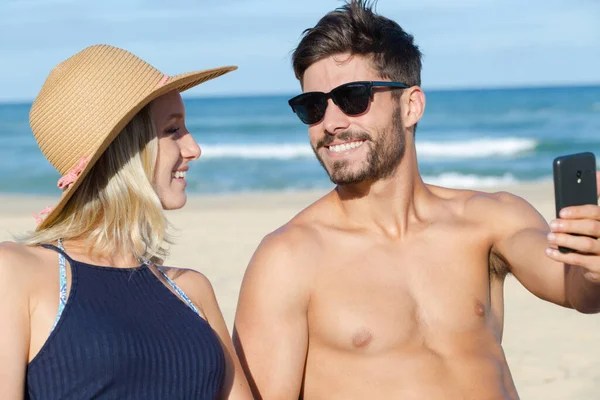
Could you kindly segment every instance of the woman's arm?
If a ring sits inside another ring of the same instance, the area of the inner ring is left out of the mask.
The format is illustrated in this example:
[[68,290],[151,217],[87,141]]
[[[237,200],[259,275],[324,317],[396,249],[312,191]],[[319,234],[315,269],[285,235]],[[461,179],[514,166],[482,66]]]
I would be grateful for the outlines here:
[[18,246],[8,242],[0,243],[0,399],[13,400],[24,399],[26,370],[27,366],[30,332],[27,269],[20,265],[21,258]]

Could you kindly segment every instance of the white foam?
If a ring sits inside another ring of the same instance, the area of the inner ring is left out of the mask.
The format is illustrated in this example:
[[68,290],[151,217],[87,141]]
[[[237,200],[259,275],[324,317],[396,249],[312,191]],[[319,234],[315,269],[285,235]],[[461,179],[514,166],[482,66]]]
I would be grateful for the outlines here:
[[419,142],[417,138],[416,146],[418,155],[426,158],[430,157],[443,158],[485,158],[495,156],[500,156],[505,157],[510,156],[514,156],[520,153],[534,150],[537,145],[537,141],[533,139],[523,138],[513,138],[491,139],[479,139],[459,141],[436,142],[430,141]]
[[[524,138],[505,138],[501,139],[479,139],[459,141],[432,141],[416,142],[418,156],[425,158],[467,159],[476,158],[483,158],[496,156],[505,157],[514,156],[520,153],[534,150],[537,145],[536,140]],[[254,159],[288,159],[314,157],[314,153],[308,143],[304,144],[295,143],[291,144],[283,144],[266,143],[262,144],[202,145],[203,158],[231,158]]]
[[482,176],[474,174],[463,174],[450,172],[448,173],[443,173],[437,176],[429,177],[423,177],[423,180],[427,183],[434,185],[452,188],[492,188],[498,186],[504,186],[516,184],[520,182],[511,174],[505,174],[501,176]]
[[314,154],[309,144],[238,144],[234,145],[206,145],[202,146],[202,158],[231,158],[254,159],[286,159],[314,157]]

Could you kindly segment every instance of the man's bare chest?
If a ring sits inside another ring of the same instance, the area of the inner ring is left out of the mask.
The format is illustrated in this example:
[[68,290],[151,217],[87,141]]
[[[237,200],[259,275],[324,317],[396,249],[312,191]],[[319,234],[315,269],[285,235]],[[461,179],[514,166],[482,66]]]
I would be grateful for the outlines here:
[[355,247],[341,251],[331,251],[317,263],[317,273],[309,311],[309,327],[312,339],[327,346],[356,351],[383,352],[391,349],[419,346],[428,341],[435,342],[468,340],[480,333],[488,334],[490,330],[498,325],[490,298],[489,247],[480,239],[468,237],[441,240],[430,237],[428,241],[420,240],[395,249],[387,246]]

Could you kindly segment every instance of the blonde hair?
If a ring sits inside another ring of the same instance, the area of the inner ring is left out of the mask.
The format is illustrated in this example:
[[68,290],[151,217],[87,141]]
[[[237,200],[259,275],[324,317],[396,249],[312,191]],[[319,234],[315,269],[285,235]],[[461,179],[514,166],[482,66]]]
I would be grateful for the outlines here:
[[147,105],[133,118],[102,155],[53,223],[38,232],[29,233],[18,241],[28,245],[36,245],[55,242],[61,238],[67,240],[83,240],[91,254],[104,255],[114,253],[116,248],[124,254],[132,254],[139,260],[150,260],[160,264],[168,253],[164,243],[171,243],[168,233],[169,224],[164,213],[160,200],[153,187],[156,162],[158,157],[158,137]]

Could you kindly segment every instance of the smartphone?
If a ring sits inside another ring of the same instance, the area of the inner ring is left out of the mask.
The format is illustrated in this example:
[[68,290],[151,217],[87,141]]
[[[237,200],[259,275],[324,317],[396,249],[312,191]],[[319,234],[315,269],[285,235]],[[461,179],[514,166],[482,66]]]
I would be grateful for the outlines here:
[[[553,169],[556,215],[558,219],[560,211],[566,207],[590,204],[598,205],[596,173],[596,160],[594,154],[590,152],[584,152],[575,154],[567,155],[556,158],[553,163]],[[569,253],[575,251],[571,249],[563,247],[559,247],[559,251],[563,253]]]

